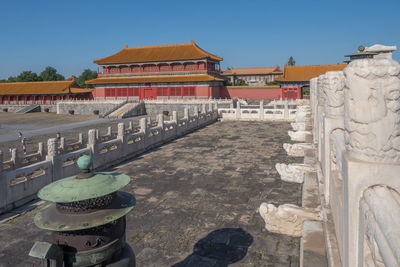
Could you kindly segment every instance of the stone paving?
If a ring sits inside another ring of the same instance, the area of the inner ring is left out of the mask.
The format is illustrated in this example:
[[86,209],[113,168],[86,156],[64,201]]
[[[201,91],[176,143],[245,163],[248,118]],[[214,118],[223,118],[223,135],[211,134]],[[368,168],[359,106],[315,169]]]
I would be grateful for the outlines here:
[[[132,181],[124,190],[134,193],[137,199],[137,205],[127,218],[127,241],[136,253],[137,266],[178,266],[299,266],[300,239],[271,233],[264,228],[264,223],[257,210],[261,203],[267,201],[275,205],[286,203],[301,205],[301,185],[282,182],[274,167],[277,162],[293,163],[302,159],[289,158],[281,145],[285,142],[290,142],[287,132],[290,128],[289,123],[237,122],[218,122],[129,161],[115,168],[118,172],[124,172],[132,177]],[[0,266],[39,266],[38,262],[27,256],[28,252],[35,240],[43,240],[50,235],[34,227],[33,220],[34,210],[7,223],[0,224]]]

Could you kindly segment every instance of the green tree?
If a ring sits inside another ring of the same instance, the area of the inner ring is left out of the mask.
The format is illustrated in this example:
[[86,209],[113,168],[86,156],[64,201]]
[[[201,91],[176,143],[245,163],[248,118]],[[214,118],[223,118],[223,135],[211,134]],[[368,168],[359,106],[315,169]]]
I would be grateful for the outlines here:
[[248,84],[244,81],[246,80],[241,79],[237,79],[235,82],[235,85],[238,86],[247,86]]
[[303,96],[310,96],[310,90],[309,86],[306,86],[302,88]]
[[6,82],[17,82],[17,80],[18,82],[17,77],[10,76],[10,78],[9,76]]
[[224,82],[225,87],[226,86],[232,86],[232,83],[230,79],[226,80]]
[[[16,82],[25,82],[40,81],[42,80],[40,76],[39,76],[35,73],[31,71],[24,71],[16,77]],[[10,79],[10,78],[14,78],[12,77],[9,78],[10,83],[11,82],[14,82],[14,79]]]
[[43,81],[58,81],[65,80],[64,76],[60,74],[58,74],[56,69],[52,67],[49,66],[45,68],[45,70],[40,73],[40,76]]
[[96,71],[93,71],[89,69],[85,69],[82,73],[78,78],[76,81],[79,86],[83,87],[87,87],[91,88],[95,86],[92,85],[89,85],[85,84],[85,81],[97,78],[97,76],[98,76]]
[[291,55],[290,57],[287,64],[289,66],[295,66],[296,62]]
[[278,81],[274,81],[270,82],[266,81],[265,85],[280,85],[280,82]]

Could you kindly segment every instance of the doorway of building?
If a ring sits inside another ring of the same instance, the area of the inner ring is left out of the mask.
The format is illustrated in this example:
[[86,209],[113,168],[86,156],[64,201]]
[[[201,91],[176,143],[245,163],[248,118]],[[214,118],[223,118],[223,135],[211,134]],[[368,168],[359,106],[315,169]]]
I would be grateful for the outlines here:
[[152,99],[154,98],[153,93],[153,92],[152,88],[145,88],[144,91],[144,99]]

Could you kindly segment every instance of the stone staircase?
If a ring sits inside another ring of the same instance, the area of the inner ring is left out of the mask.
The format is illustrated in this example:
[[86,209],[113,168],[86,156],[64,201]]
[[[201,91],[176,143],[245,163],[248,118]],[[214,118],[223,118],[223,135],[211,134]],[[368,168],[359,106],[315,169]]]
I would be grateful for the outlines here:
[[144,115],[145,113],[144,103],[143,102],[137,103],[129,103],[130,102],[127,103],[108,115],[108,118],[118,119],[122,119],[127,117],[131,117],[135,116]]
[[33,112],[40,112],[40,105],[34,104],[32,105],[26,106],[16,111],[15,113],[22,114]]

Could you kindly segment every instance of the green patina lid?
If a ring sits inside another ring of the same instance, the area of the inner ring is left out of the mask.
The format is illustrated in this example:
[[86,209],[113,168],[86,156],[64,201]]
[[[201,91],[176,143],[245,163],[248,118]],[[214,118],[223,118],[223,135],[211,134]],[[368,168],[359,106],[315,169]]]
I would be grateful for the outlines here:
[[125,192],[120,191],[116,193],[116,198],[111,205],[105,208],[91,211],[87,213],[65,213],[57,209],[56,204],[52,203],[47,205],[37,212],[34,219],[35,223],[39,228],[54,231],[73,231],[91,228],[112,222],[124,216],[132,210],[136,203],[136,200],[134,196]]
[[82,172],[81,174],[62,179],[52,183],[39,190],[38,197],[44,200],[59,203],[67,203],[85,200],[104,196],[119,190],[130,182],[130,177],[124,174],[113,172],[101,172],[93,174],[90,170],[92,163],[92,157],[84,155],[78,159],[77,163]]

